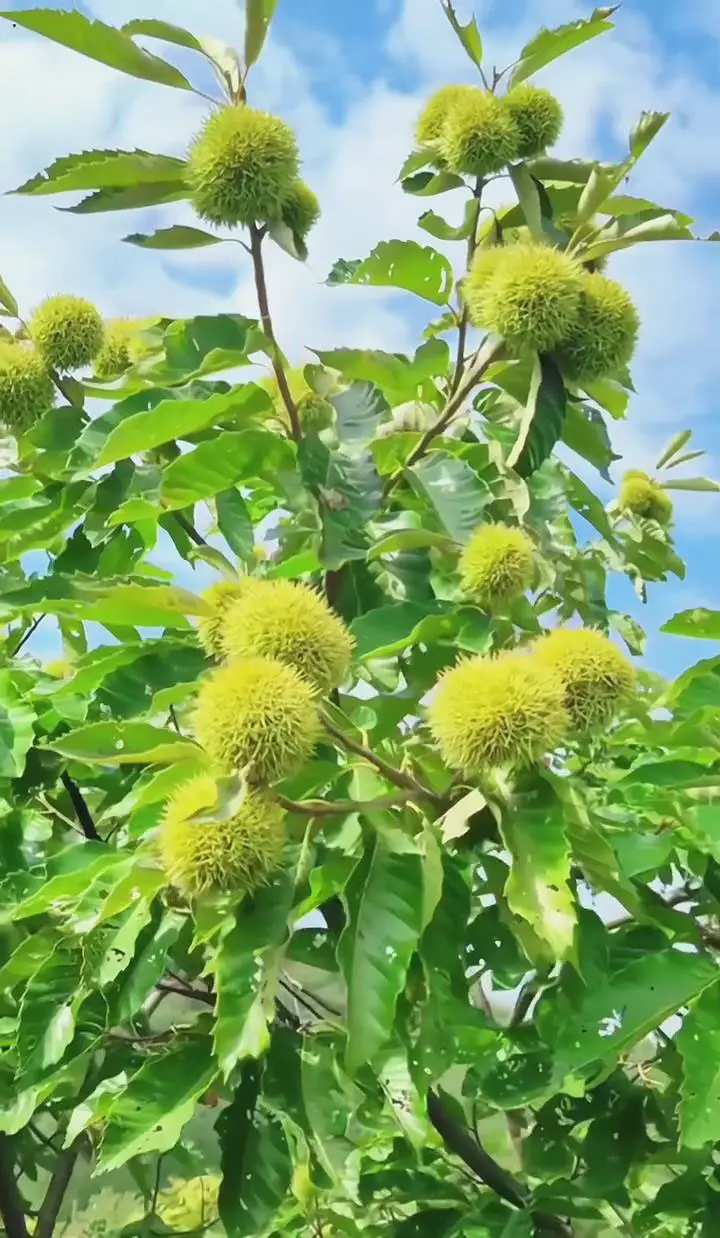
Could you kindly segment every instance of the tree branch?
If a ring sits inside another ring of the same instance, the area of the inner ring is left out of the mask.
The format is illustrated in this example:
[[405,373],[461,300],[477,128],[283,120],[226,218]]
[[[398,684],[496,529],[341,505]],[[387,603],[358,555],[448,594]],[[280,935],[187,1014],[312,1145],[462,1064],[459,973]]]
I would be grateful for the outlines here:
[[78,1137],[71,1146],[60,1153],[43,1201],[33,1233],[33,1238],[52,1238],[60,1209],[71,1179],[76,1162],[80,1152],[82,1138]]
[[7,1238],[29,1238],[22,1201],[15,1178],[15,1157],[11,1137],[0,1133],[0,1215]]
[[438,1095],[430,1090],[427,1097],[427,1110],[430,1121],[449,1149],[465,1163],[482,1182],[512,1206],[524,1209],[527,1195],[511,1175],[504,1170],[485,1150],[479,1142],[449,1113]]
[[[449,1149],[464,1162],[482,1182],[508,1203],[520,1210],[528,1207],[529,1191],[491,1157],[477,1139],[447,1111],[440,1097],[430,1090],[427,1097],[427,1110],[431,1123]],[[538,1232],[555,1235],[559,1238],[573,1238],[572,1228],[559,1218],[533,1210],[532,1218]]]
[[465,376],[448,398],[444,408],[438,419],[423,435],[401,468],[387,482],[384,492],[385,499],[390,494],[402,476],[404,471],[416,463],[426,452],[436,437],[443,433],[470,393],[480,382],[488,367],[498,359],[504,347],[503,340],[487,337],[465,372]]
[[19,639],[15,647],[8,651],[10,657],[16,656],[38,628],[40,624],[46,616],[43,614],[35,618]]
[[[452,395],[457,389],[461,380],[465,361],[465,347],[469,322],[469,316],[467,304],[463,304],[461,314],[458,336],[455,368],[448,393]],[[475,253],[480,212],[480,203],[483,187],[483,181],[477,177],[472,197],[478,202],[477,216],[473,224],[467,246],[466,257],[466,270],[469,270]]]
[[421,785],[412,775],[407,774],[393,766],[359,742],[352,739],[332,723],[327,714],[323,713],[323,720],[325,727],[329,734],[348,750],[362,757],[371,764],[391,782],[397,786],[411,791],[415,797],[429,801],[438,805],[444,806],[446,799]]
[[251,244],[250,249],[253,265],[256,290],[261,320],[264,332],[271,344],[271,360],[279,391],[285,405],[289,418],[292,436],[297,444],[301,441],[302,431],[297,407],[290,391],[274,329],[269,304],[262,252],[262,242],[264,234],[256,225],[250,225]]
[[[316,800],[293,801],[281,795],[276,797],[283,808],[289,812],[310,817],[344,815],[355,812],[367,812],[385,809],[405,804],[413,798],[409,793],[404,792],[367,801],[342,800],[331,802]],[[422,798],[427,797],[424,791]]]
[[100,842],[104,841],[98,832],[87,804],[78,786],[65,770],[61,775],[61,780],[70,798],[79,824],[86,839]]

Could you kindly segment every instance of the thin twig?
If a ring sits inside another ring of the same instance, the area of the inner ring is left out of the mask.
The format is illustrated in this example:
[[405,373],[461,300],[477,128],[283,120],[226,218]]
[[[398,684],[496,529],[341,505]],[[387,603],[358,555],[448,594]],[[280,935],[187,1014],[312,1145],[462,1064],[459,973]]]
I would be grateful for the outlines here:
[[329,734],[348,750],[362,757],[371,764],[391,782],[397,786],[410,790],[419,798],[441,805],[445,805],[445,799],[423,786],[412,776],[394,767],[362,744],[349,737],[332,723],[327,714],[323,714],[323,722]]
[[404,471],[415,464],[426,452],[436,437],[443,433],[470,393],[481,381],[483,376],[492,363],[498,359],[504,347],[503,342],[496,338],[487,338],[464,373],[464,377],[456,389],[449,397],[438,419],[423,435],[398,472],[390,477],[384,489],[384,498],[389,495],[402,477]]
[[10,657],[16,656],[27,642],[32,636],[46,616],[44,613],[33,620],[33,621],[23,634],[15,646],[8,652]]
[[33,1232],[34,1238],[52,1238],[59,1212],[69,1185],[81,1147],[82,1135],[59,1155],[39,1212],[38,1218]]
[[0,1215],[7,1238],[29,1238],[22,1201],[15,1177],[15,1157],[13,1139],[5,1134],[0,1134]]
[[191,521],[180,511],[170,513],[190,539],[196,546],[208,547],[208,543],[204,537],[197,531]]
[[204,993],[191,988],[184,989],[178,986],[172,985],[165,982],[161,982],[156,986],[158,991],[164,994],[173,994],[211,1006],[215,1006],[215,1000],[213,995],[208,993]]
[[332,802],[316,800],[293,801],[281,795],[276,796],[281,806],[288,812],[309,817],[345,815],[355,812],[362,813],[390,808],[405,804],[412,798],[406,792],[366,801],[341,800]]
[[158,1155],[157,1160],[155,1177],[151,1208],[151,1213],[155,1215],[160,1188],[161,1175],[163,1160],[163,1155]]
[[262,251],[264,232],[255,225],[250,225],[251,250],[256,290],[262,326],[271,346],[271,361],[280,394],[287,410],[292,436],[296,443],[301,442],[302,432],[297,406],[290,391],[280,351],[275,334],[269,305]]
[[[458,388],[462,377],[465,361],[465,349],[469,319],[469,314],[467,304],[463,303],[459,326],[455,368],[449,390],[451,396]],[[469,270],[474,256],[477,243],[477,234],[480,215],[480,204],[483,186],[483,181],[477,177],[473,193],[473,197],[478,203],[476,219],[473,223],[467,245],[466,260],[466,270]]]
[[88,840],[103,842],[102,838],[98,832],[87,804],[78,786],[65,770],[61,775],[61,781],[68,793],[84,836]]
[[[438,1095],[430,1090],[427,1097],[427,1110],[431,1123],[449,1149],[465,1163],[482,1182],[508,1203],[519,1209],[527,1208],[529,1192],[487,1152],[479,1140],[448,1111]],[[540,1232],[556,1235],[560,1238],[572,1238],[573,1230],[560,1218],[533,1210],[532,1215],[534,1223]]]

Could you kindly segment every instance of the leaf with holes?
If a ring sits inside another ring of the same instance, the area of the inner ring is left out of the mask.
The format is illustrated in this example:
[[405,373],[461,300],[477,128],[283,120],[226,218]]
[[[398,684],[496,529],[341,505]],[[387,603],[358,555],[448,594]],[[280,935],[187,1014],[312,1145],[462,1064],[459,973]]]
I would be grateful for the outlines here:
[[453,273],[449,262],[441,253],[429,247],[423,247],[413,241],[392,241],[380,243],[367,258],[357,263],[345,264],[344,269],[337,263],[327,280],[328,284],[355,284],[368,286],[391,287],[411,292],[438,305],[447,305],[453,286]]

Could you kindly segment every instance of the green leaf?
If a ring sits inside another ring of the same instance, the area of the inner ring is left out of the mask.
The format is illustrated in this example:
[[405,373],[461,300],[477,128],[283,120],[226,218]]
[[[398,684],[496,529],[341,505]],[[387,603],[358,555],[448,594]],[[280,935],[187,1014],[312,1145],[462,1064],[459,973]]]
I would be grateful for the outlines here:
[[73,846],[57,853],[47,865],[42,876],[35,876],[36,869],[31,875],[26,897],[20,897],[13,906],[10,902],[2,910],[13,920],[25,919],[43,914],[56,906],[61,906],[64,911],[80,898],[97,878],[110,875],[117,876],[128,866],[129,857],[93,841],[87,841],[81,847]]
[[245,32],[245,64],[248,70],[257,61],[262,51],[278,0],[245,0],[246,27]]
[[375,543],[368,555],[369,562],[397,552],[411,549],[432,547],[446,553],[452,553],[456,548],[456,543],[444,534],[421,528],[409,528],[398,530],[385,536]]
[[514,808],[503,816],[500,827],[504,842],[512,858],[512,864],[505,891],[510,910],[530,923],[539,937],[549,945],[555,959],[566,960],[572,956],[577,915],[570,885],[571,862],[563,815],[563,806],[548,783],[543,781],[535,794],[518,797]]
[[610,481],[608,470],[611,464],[621,457],[612,449],[605,420],[598,409],[587,409],[576,402],[568,402],[562,437],[564,443],[594,466],[606,481]]
[[270,1026],[274,1013],[280,954],[288,933],[288,922],[294,890],[294,870],[287,866],[268,887],[261,890],[249,904],[243,903],[237,910],[234,927],[221,943],[212,964],[217,1000],[214,1040],[215,1052],[222,1075],[226,1079],[243,1059],[261,1057],[270,1044]]
[[663,112],[643,111],[638,122],[631,132],[629,140],[630,153],[634,161],[637,161],[671,117],[671,113]]
[[161,729],[142,722],[102,722],[91,724],[68,733],[50,743],[48,747],[64,756],[87,763],[112,764],[134,764],[139,763],[158,764],[199,759],[202,751],[193,741],[183,738],[174,731]]
[[648,217],[643,219],[642,215],[615,219],[610,222],[592,237],[582,251],[583,261],[595,260],[606,255],[635,245],[639,243],[676,240],[693,241],[699,240],[687,226],[678,221],[675,215],[670,213],[658,216],[653,212],[647,212]]
[[530,477],[551,454],[558,440],[562,436],[567,410],[567,397],[561,372],[550,356],[540,356],[534,371],[532,384],[526,408],[522,416],[518,436],[507,460],[508,467],[513,468],[522,477]]
[[[393,404],[409,401],[417,396],[418,389],[429,380],[447,375],[449,363],[449,348],[443,340],[429,340],[418,348],[412,359],[402,354],[392,354],[377,350],[341,349],[316,352],[323,365],[337,370],[348,380],[372,384],[390,396]],[[385,413],[389,418],[389,408]]]
[[675,1040],[683,1062],[683,1078],[679,1113],[681,1137],[681,1145],[687,1148],[699,1149],[720,1139],[720,989],[717,983],[706,989],[691,1007]]
[[390,418],[390,408],[380,390],[371,382],[353,382],[349,388],[339,394],[332,397],[331,401],[336,411],[338,435],[343,452],[352,453],[354,449],[365,446],[374,436],[379,425]]
[[316,1035],[306,1038],[302,1048],[301,1069],[302,1099],[310,1127],[313,1147],[323,1167],[333,1181],[338,1184],[344,1193],[355,1199],[357,1190],[356,1158],[352,1156],[354,1146],[346,1135],[353,1111],[361,1101],[362,1095],[341,1071],[335,1041],[327,1036]]
[[545,230],[543,226],[542,212],[538,184],[524,163],[509,166],[509,171],[522,211],[525,223],[531,236],[540,243],[545,243],[546,239]]
[[0,778],[18,778],[24,773],[26,756],[34,742],[34,731],[35,713],[31,705],[17,687],[10,671],[0,670]]
[[[120,913],[118,925],[109,931],[104,941],[105,951],[95,974],[96,983],[100,989],[115,983],[119,977],[132,963],[139,936],[150,920],[151,914],[148,902],[144,899],[140,899]],[[159,875],[164,884],[164,874]]]
[[404,985],[408,966],[423,927],[423,864],[419,853],[394,852],[386,838],[379,833],[370,843],[364,856],[353,872],[345,891],[348,920],[338,945],[338,959],[346,982],[348,1002],[346,1064],[349,1073],[354,1074],[373,1059],[390,1038],[394,1022],[396,1002]]
[[712,480],[701,478],[691,478],[687,479],[667,480],[662,482],[662,488],[666,490],[679,491],[704,492],[716,492],[720,491],[720,485]]
[[395,656],[413,645],[435,639],[442,633],[450,637],[456,632],[459,617],[456,607],[449,603],[437,602],[425,604],[411,601],[404,601],[367,612],[351,622],[351,629],[356,641],[355,656],[360,660]]
[[554,1077],[558,1085],[569,1075],[584,1072],[623,1053],[717,980],[717,968],[710,956],[667,949],[656,953],[649,953],[606,975],[603,981],[586,990],[578,1009],[565,1015],[559,1031],[555,1054]]
[[451,539],[462,546],[484,518],[484,509],[494,498],[488,486],[465,460],[436,450],[406,471],[406,475],[417,493],[429,502]]
[[79,12],[37,8],[28,10],[16,10],[0,12],[0,17],[31,31],[59,44],[134,77],[186,90],[192,90],[191,84],[179,70],[157,57],[137,47],[128,35],[99,21],[89,19]]
[[474,197],[466,203],[463,222],[457,227],[451,226],[440,216],[430,210],[422,214],[418,220],[419,226],[438,239],[446,241],[455,241],[466,240],[470,238],[477,224],[479,213],[479,201]]
[[574,22],[552,29],[544,28],[523,48],[518,62],[510,75],[509,82],[510,88],[531,77],[548,64],[591,39],[614,28],[614,24],[606,19],[615,9],[605,9],[603,14]]
[[139,150],[129,152],[112,150],[97,150],[59,158],[47,169],[21,185],[13,192],[20,194],[37,196],[70,191],[135,188],[147,182],[153,185],[166,182],[176,183],[181,180],[186,166],[185,161],[170,156],[153,154]]
[[668,634],[707,640],[720,640],[720,611],[715,611],[701,607],[677,613],[661,627],[661,631]]
[[[194,378],[250,364],[252,353],[267,352],[269,345],[256,320],[239,315],[219,314],[215,315],[199,315],[191,319],[173,321],[167,327],[164,334],[167,365],[157,364],[153,370],[158,381],[187,382]],[[242,390],[243,398],[249,399],[252,392],[255,407],[250,411],[269,412],[272,406],[270,398],[261,388],[247,383]]]
[[251,515],[241,493],[236,489],[228,489],[217,495],[215,500],[218,528],[231,549],[242,561],[252,562],[254,558],[254,535]]
[[465,182],[461,176],[443,171],[420,171],[402,180],[402,188],[405,193],[423,197],[434,196],[459,188],[465,188]]
[[690,440],[692,436],[692,430],[684,430],[674,436],[656,463],[655,468],[659,470],[666,466],[673,457],[679,454]]
[[187,183],[181,179],[164,181],[151,182],[119,188],[102,189],[89,195],[73,206],[56,208],[65,212],[83,215],[142,208],[188,199],[189,189]]
[[245,1238],[265,1232],[288,1195],[292,1177],[293,1165],[287,1138],[282,1122],[277,1115],[257,1105],[259,1085],[250,1067],[236,1091],[233,1102],[220,1117],[217,1126],[221,1149],[222,1181],[218,1200],[221,1221],[228,1238]]
[[165,250],[177,250],[201,248],[222,243],[226,238],[221,237],[197,228],[183,225],[176,225],[158,230],[150,234],[136,233],[127,235],[122,239],[126,242],[142,248]]
[[192,451],[180,456],[164,469],[161,496],[164,507],[169,510],[185,508],[201,500],[209,498],[240,482],[246,485],[255,479],[275,480],[278,474],[292,468],[295,456],[292,445],[285,439],[269,431],[257,429],[234,432],[227,431],[208,441],[200,444]]
[[1,277],[0,279],[0,309],[4,309],[13,317],[17,317],[19,311],[17,301]]
[[185,923],[184,917],[176,911],[168,910],[161,917],[158,908],[151,922],[142,927],[137,944],[137,952],[128,971],[111,995],[113,1020],[119,1023],[133,1019],[141,1009],[144,1002],[164,975],[167,967],[168,954],[177,941]]
[[613,529],[603,504],[584,482],[575,474],[568,469],[566,475],[566,484],[568,497],[575,510],[580,514],[609,542],[613,542],[614,538]]
[[182,439],[200,430],[223,421],[230,416],[244,417],[265,405],[264,394],[253,383],[226,393],[217,393],[203,400],[163,400],[150,410],[129,415],[110,431],[97,458],[93,463],[96,468],[148,451],[165,443]]
[[209,1038],[195,1035],[174,1047],[167,1048],[161,1055],[154,1055],[133,1075],[124,1091],[114,1099],[107,1113],[107,1124],[103,1137],[96,1173],[106,1173],[117,1169],[133,1158],[151,1153],[163,1153],[172,1149],[179,1140],[182,1130],[194,1114],[197,1100],[211,1085],[217,1074],[217,1068],[213,1060]]
[[459,22],[453,5],[452,0],[441,0],[443,11],[470,59],[479,69],[482,67],[483,51],[482,39],[474,17],[464,26]]
[[125,24],[122,28],[123,32],[130,35],[138,34],[158,39],[199,52],[210,62],[228,95],[233,101],[238,95],[241,76],[241,67],[238,55],[234,48],[228,46],[213,38],[199,38],[183,28],[161,20],[153,19],[135,19]]
[[417,242],[396,240],[379,244],[368,257],[358,263],[346,264],[346,269],[339,271],[337,263],[326,282],[330,285],[351,283],[360,285],[393,287],[412,292],[437,305],[447,305],[453,288],[453,273],[450,264],[444,255],[429,247],[422,247]]
[[41,1073],[61,1060],[74,1035],[76,1010],[84,994],[81,987],[82,969],[82,956],[80,951],[59,947],[45,959],[27,985],[21,1003],[17,1037],[18,1053],[24,1074]]

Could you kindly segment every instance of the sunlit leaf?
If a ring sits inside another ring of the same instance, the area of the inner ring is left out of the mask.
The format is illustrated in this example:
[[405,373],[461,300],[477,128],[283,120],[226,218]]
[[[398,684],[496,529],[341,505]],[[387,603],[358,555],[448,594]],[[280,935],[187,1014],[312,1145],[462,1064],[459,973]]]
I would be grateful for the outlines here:
[[70,732],[48,746],[65,756],[90,763],[132,764],[141,763],[169,763],[193,759],[202,751],[190,740],[184,738],[171,730],[164,730],[143,722],[126,723],[102,722],[89,725]]
[[354,872],[345,893],[350,919],[338,945],[338,957],[348,988],[348,1022],[345,1061],[351,1075],[373,1059],[389,1038],[393,1023],[396,1002],[404,983],[408,965],[422,928],[423,900],[423,869],[421,857],[417,852],[394,852],[383,835],[376,835]]
[[543,782],[534,793],[521,797],[516,810],[503,816],[500,827],[505,844],[512,858],[511,870],[505,890],[510,909],[531,924],[540,938],[547,942],[555,958],[566,959],[572,954],[577,915],[570,883],[571,861],[563,814],[563,806],[547,783]]
[[569,1075],[585,1071],[624,1052],[717,980],[717,967],[707,955],[687,953],[667,949],[661,952],[647,955],[608,975],[604,982],[585,992],[578,1010],[567,1017],[559,1031],[554,1064],[555,1079],[559,1083]]
[[197,228],[183,225],[175,225],[168,228],[159,229],[150,234],[134,233],[123,238],[125,242],[132,244],[141,248],[165,250],[179,250],[200,248],[222,243],[224,238]]
[[448,260],[434,249],[423,247],[412,241],[392,241],[380,243],[365,260],[343,266],[337,263],[326,280],[329,285],[346,284],[393,287],[412,292],[437,305],[447,304],[453,285],[453,273]]
[[137,47],[127,34],[100,21],[91,19],[76,11],[66,12],[55,9],[39,9],[0,11],[0,17],[102,63],[134,77],[187,90],[192,89],[191,84],[179,70],[157,57]]
[[543,67],[591,39],[613,29],[613,23],[606,19],[615,11],[611,8],[604,11],[604,15],[580,20],[552,29],[543,28],[523,49],[516,65],[510,74],[509,85],[514,86],[531,77]]
[[183,1128],[192,1117],[198,1097],[208,1089],[218,1072],[213,1060],[209,1037],[193,1036],[163,1052],[152,1056],[130,1079],[125,1090],[115,1098],[107,1113],[105,1129],[96,1173],[106,1173],[119,1168],[132,1158],[152,1152],[160,1153],[169,1151],[177,1143]]

